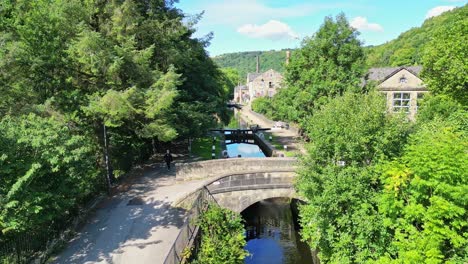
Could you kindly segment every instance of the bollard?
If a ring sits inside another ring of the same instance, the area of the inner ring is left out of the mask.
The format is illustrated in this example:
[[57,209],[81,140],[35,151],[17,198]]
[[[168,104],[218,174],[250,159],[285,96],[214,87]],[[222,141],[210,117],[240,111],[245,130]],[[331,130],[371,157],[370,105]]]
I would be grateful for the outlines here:
[[272,140],[272,136],[270,134],[269,139],[271,142]]
[[212,147],[213,152],[214,151],[215,151],[216,148],[214,144]]
[[215,159],[215,153],[212,153],[212,159]]

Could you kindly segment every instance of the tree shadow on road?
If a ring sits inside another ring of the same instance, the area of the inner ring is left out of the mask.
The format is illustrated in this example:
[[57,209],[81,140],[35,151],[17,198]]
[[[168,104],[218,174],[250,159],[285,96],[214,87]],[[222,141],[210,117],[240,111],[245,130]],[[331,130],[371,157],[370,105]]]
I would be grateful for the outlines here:
[[153,264],[162,262],[179,230],[183,226],[185,217],[187,213],[184,209],[173,207],[170,202],[157,198],[144,196],[150,192],[157,192],[159,187],[175,179],[175,170],[165,171],[161,168],[146,172],[143,176],[136,180],[128,191],[109,198],[99,206],[93,215],[79,232],[77,236],[68,243],[67,248],[57,257],[51,263],[130,263],[145,263],[151,258]]

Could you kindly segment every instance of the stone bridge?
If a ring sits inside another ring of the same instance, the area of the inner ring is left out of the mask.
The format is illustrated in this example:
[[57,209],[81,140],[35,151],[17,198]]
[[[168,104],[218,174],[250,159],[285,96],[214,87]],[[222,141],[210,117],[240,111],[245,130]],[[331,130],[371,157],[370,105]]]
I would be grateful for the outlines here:
[[234,158],[230,159],[222,159],[180,164],[176,164],[176,180],[181,181],[185,181],[199,179],[206,179],[204,185],[211,193],[219,204],[236,212],[241,212],[251,205],[262,200],[280,197],[299,198],[294,189],[293,185],[296,174],[297,163],[297,159],[293,158]]

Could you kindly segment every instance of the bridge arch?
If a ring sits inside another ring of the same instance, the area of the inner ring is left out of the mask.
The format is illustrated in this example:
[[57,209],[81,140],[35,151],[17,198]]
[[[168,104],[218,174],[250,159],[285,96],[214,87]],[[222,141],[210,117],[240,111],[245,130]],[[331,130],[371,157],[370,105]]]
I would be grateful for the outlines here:
[[303,200],[296,192],[293,185],[294,179],[296,176],[297,160],[294,158],[243,158],[239,159],[224,159],[196,162],[176,165],[176,180],[206,179],[203,188],[206,188],[216,200],[219,205],[239,213],[248,207],[260,201],[272,198],[292,198]]
[[280,189],[275,189],[263,190],[259,193],[258,190],[246,190],[235,192],[229,192],[218,194],[213,195],[220,206],[227,208],[235,212],[240,213],[252,205],[258,202],[269,199],[274,198],[289,198],[293,199],[304,200],[300,197],[299,197],[293,188],[284,188]]

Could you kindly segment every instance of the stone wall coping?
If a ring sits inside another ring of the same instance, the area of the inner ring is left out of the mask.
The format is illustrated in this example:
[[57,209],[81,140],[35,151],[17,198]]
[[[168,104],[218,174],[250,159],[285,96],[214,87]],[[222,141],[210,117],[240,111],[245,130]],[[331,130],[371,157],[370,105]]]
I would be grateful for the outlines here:
[[184,163],[175,163],[176,173],[176,180],[180,181],[181,180],[204,179],[204,178],[209,179],[214,176],[244,174],[254,172],[271,172],[287,170],[288,171],[294,170],[297,166],[297,158],[239,158],[221,159]]

